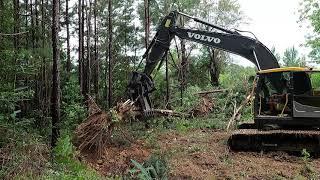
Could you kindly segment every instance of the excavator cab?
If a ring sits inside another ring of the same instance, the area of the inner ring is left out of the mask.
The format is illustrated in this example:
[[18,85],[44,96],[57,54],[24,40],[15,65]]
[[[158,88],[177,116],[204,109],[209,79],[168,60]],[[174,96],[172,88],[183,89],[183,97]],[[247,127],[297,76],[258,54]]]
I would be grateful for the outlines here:
[[278,68],[259,71],[257,74],[257,82],[255,88],[254,111],[254,124],[241,124],[238,130],[233,132],[228,141],[230,148],[234,150],[255,150],[259,151],[264,150],[281,150],[293,152],[301,152],[304,148],[309,152],[320,153],[320,71],[316,71],[308,68],[301,68],[292,67],[288,68]]
[[258,82],[256,87],[254,119],[258,129],[271,129],[269,128],[278,129],[292,128],[294,127],[298,129],[313,127],[320,127],[320,100],[319,91],[316,83],[317,79],[312,79],[312,77],[319,77],[316,75],[320,75],[320,71],[314,71],[304,68],[296,68],[293,67],[289,68],[279,68],[259,71],[257,75],[258,77]]

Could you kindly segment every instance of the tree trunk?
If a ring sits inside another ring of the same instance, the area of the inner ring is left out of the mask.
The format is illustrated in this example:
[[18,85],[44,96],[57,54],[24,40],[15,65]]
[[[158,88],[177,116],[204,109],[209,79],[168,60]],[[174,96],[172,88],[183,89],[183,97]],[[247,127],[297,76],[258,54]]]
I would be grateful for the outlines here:
[[85,88],[86,93],[85,96],[87,101],[87,96],[90,92],[90,88],[91,82],[90,83],[91,73],[91,42],[90,44],[91,36],[91,12],[92,4],[90,0],[89,2],[89,12],[86,13],[87,17],[87,56],[86,69],[85,74],[86,72],[86,85],[85,83],[86,90]]
[[52,77],[52,85],[51,106],[52,128],[52,136],[51,143],[52,147],[56,147],[57,139],[59,135],[59,129],[58,125],[60,121],[60,80],[59,67],[60,63],[59,40],[58,34],[59,30],[59,0],[53,0],[52,9],[52,48],[53,56]]
[[93,76],[94,92],[97,97],[98,97],[99,89],[99,74],[100,64],[98,60],[98,53],[97,44],[98,40],[97,31],[97,0],[94,0],[94,60],[93,65],[94,63],[93,72]]
[[[28,49],[29,43],[29,39],[28,41],[29,34],[27,34],[29,33],[25,34],[25,48]],[[24,1],[25,5],[25,12],[27,15],[28,9],[28,0],[26,0]],[[28,16],[25,16],[25,28],[28,28]]]
[[82,19],[82,0],[79,0],[78,5],[79,3],[78,12],[78,20],[79,28],[78,26],[79,32],[78,53],[78,76],[80,87],[80,91],[82,95],[83,91],[83,86],[82,88],[83,82],[83,72],[82,67],[83,69],[82,63],[83,65],[83,58],[82,60],[83,54],[83,47],[82,42],[83,42]]
[[170,86],[169,77],[169,73],[168,58],[168,51],[165,56],[166,59],[165,60],[166,69],[165,67],[166,81],[166,103],[165,101],[166,105],[165,107],[166,109],[170,108],[169,100],[170,98],[170,89],[169,84]]
[[65,18],[66,23],[67,39],[67,58],[66,69],[68,78],[70,77],[71,67],[70,49],[70,34],[69,23],[70,25],[69,20],[69,0],[66,0],[66,20]]
[[144,24],[145,28],[145,46],[147,49],[147,47],[149,43],[150,26],[150,22],[149,3],[150,0],[144,0],[144,16],[145,20]]
[[30,0],[30,5],[31,21],[31,34],[32,50],[36,49],[35,48],[35,33],[34,18],[34,11],[33,2],[34,1]]
[[[40,46],[39,47],[40,32],[41,32],[39,28],[39,19],[38,14],[39,16],[38,5],[38,0],[34,0],[34,7],[35,25],[35,36],[33,41],[35,42],[35,48],[39,48]],[[36,87],[35,91],[34,96],[35,107],[34,108],[38,109],[42,106],[40,106],[41,102],[41,92],[42,88],[41,87],[41,73],[37,74],[36,73],[34,78],[36,81]],[[39,72],[41,71],[41,67],[40,66]]]
[[[41,79],[42,84],[41,91],[41,108],[45,117],[49,116],[48,115],[49,106],[47,105],[49,104],[48,99],[48,90],[50,90],[46,87],[48,87],[47,83],[47,65],[46,58],[44,55],[42,58],[42,63],[41,74],[42,72]],[[45,49],[46,47],[46,37],[45,16],[45,7],[44,0],[41,0],[41,25],[42,43],[42,48]]]
[[[19,33],[20,29],[19,11],[19,0],[13,0],[14,8],[14,33]],[[20,37],[19,35],[15,35],[14,38],[14,47],[16,51],[18,50],[20,45],[19,41]]]
[[86,82],[85,65],[85,45],[84,41],[85,29],[84,31],[85,23],[85,7],[84,0],[82,0],[81,5],[82,6],[81,11],[81,36],[82,34],[81,39],[82,52],[81,55],[81,67],[82,83],[81,85],[82,89],[81,91],[83,96],[85,97],[87,92],[86,91]]
[[[184,39],[181,39],[181,62],[180,79],[181,77],[180,84],[181,82],[180,86],[181,100],[181,105],[183,105],[183,94],[186,87],[187,79],[186,81],[187,67],[187,63],[186,46],[185,42],[186,43]],[[183,28],[184,24],[184,21],[183,17],[180,18],[181,25]]]
[[212,86],[214,87],[219,86],[219,81],[220,71],[219,66],[218,55],[219,51],[211,48],[208,48],[208,50],[210,58],[209,72],[210,76],[210,81]]
[[34,40],[35,48],[38,48],[39,46],[38,42],[39,40],[39,33],[38,29],[39,25],[38,14],[38,0],[34,0],[34,15],[35,23],[34,38],[35,38]]
[[181,80],[180,78],[180,84],[181,106],[183,105],[183,94],[186,87],[186,71],[187,66],[186,49],[185,41],[183,38],[181,41],[181,67],[180,74],[181,72],[180,76]]
[[108,66],[108,107],[111,108],[112,106],[112,97],[113,93],[112,88],[113,83],[112,70],[113,63],[112,50],[112,15],[112,0],[109,0],[108,7],[108,33],[109,37],[108,48],[108,59],[109,57]]

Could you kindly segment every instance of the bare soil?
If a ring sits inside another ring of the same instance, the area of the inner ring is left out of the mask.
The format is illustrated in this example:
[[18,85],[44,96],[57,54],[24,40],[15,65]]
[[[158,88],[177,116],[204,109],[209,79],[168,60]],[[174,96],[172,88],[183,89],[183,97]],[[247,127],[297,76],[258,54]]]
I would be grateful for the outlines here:
[[146,143],[142,140],[137,141],[128,146],[120,146],[116,147],[112,146],[106,147],[104,154],[100,158],[90,153],[84,154],[85,160],[94,168],[104,175],[108,176],[128,174],[128,170],[132,168],[133,166],[130,160],[133,159],[139,162],[144,162],[153,152],[160,152],[167,155],[170,169],[170,179],[296,179],[294,178],[303,179],[320,179],[320,159],[311,159],[307,162],[303,161],[301,157],[293,156],[283,152],[270,152],[266,153],[246,152],[232,152],[228,149],[227,142],[229,136],[225,131],[211,130],[194,130],[184,133],[179,133],[175,131],[171,131],[158,135],[156,139],[154,148],[150,148],[150,144]]
[[114,146],[110,145],[106,147],[104,152],[101,156],[96,153],[89,152],[83,153],[84,160],[93,168],[105,176],[111,176],[128,174],[128,172],[133,166],[131,160],[132,159],[136,161],[141,163],[148,159],[151,153],[151,150],[145,147],[144,142],[138,141],[128,146]]

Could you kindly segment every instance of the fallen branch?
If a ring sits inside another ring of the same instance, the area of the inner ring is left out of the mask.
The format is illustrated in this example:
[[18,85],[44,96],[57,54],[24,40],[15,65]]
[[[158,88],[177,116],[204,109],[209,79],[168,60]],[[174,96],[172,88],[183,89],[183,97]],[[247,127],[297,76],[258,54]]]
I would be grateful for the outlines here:
[[191,115],[187,113],[185,113],[177,112],[172,110],[156,109],[151,109],[153,110],[145,111],[145,113],[155,116],[165,116],[180,117],[187,117]]
[[228,132],[231,126],[234,122],[235,120],[239,119],[240,115],[241,115],[240,113],[241,111],[245,106],[251,99],[253,97],[251,94],[247,96],[247,97],[235,111],[232,117],[231,117],[227,126],[227,130]]
[[205,91],[198,92],[194,94],[196,95],[204,95],[208,94],[217,93],[228,91],[228,89],[221,89],[217,90]]
[[252,89],[250,93],[237,109],[235,111],[233,115],[230,119],[227,126],[227,131],[229,131],[231,127],[232,123],[233,125],[234,123],[238,118],[239,120],[241,115],[240,113],[243,108],[253,99],[254,95],[254,93],[256,85],[257,78],[254,79],[254,80]]

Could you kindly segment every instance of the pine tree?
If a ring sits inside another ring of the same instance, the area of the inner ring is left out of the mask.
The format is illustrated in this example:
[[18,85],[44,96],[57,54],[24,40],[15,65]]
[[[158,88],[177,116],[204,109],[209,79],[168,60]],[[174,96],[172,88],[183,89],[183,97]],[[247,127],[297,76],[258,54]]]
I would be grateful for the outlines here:
[[56,146],[58,135],[59,137],[59,129],[58,125],[60,121],[60,74],[59,70],[60,60],[59,39],[59,34],[58,36],[59,30],[59,0],[53,0],[52,9],[52,48],[53,56],[52,77],[52,85],[51,106],[52,128],[52,133],[51,146],[54,147]]

